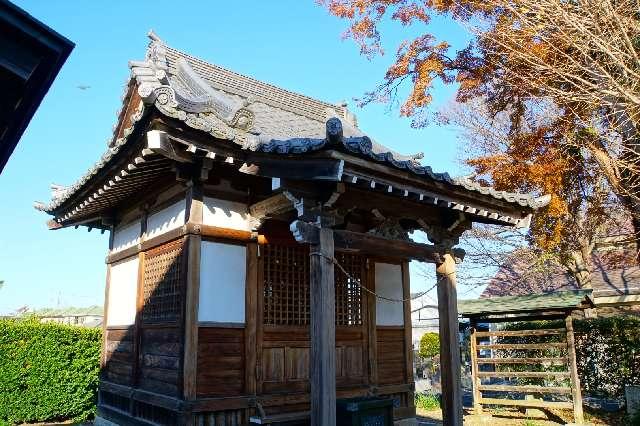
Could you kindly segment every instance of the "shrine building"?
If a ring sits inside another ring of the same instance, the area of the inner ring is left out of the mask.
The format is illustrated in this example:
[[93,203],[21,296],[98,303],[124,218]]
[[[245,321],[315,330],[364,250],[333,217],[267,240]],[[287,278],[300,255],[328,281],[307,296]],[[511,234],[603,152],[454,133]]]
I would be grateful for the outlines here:
[[[109,232],[102,357],[97,420],[129,425],[231,425],[301,421],[317,425],[336,424],[336,399],[362,397],[392,399],[394,419],[410,423],[415,418],[409,271],[410,259],[433,263],[438,279],[444,424],[462,425],[455,266],[465,253],[455,247],[459,237],[473,222],[527,228],[535,210],[547,204],[550,198],[498,191],[463,178],[453,178],[420,163],[421,155],[402,155],[384,146],[359,129],[356,118],[343,104],[327,103],[274,86],[203,61],[171,48],[152,33],[145,60],[129,62],[130,74],[114,131],[105,153],[73,186],[55,188],[51,202],[35,206],[50,215],[49,229],[80,226]],[[413,243],[408,234],[416,229],[425,231],[431,244]]]

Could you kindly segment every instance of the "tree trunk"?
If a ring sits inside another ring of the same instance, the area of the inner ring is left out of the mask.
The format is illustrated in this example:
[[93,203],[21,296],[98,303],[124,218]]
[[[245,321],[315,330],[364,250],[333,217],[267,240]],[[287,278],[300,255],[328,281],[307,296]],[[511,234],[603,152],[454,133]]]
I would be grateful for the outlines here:
[[[640,247],[639,241],[640,233],[640,198],[638,194],[640,191],[640,175],[636,170],[635,166],[624,166],[628,163],[635,164],[634,158],[628,157],[640,157],[640,143],[636,143],[637,138],[626,139],[625,148],[629,152],[624,156],[627,158],[621,161],[613,157],[602,143],[602,141],[593,141],[588,143],[587,148],[592,154],[603,173],[611,189],[631,216],[632,225],[634,230],[634,239],[636,247]],[[619,165],[622,161],[622,167]]]
[[592,288],[591,283],[591,271],[588,265],[588,259],[591,253],[591,250],[576,250],[571,253],[571,258],[565,262],[565,266],[570,274],[574,277],[579,288]]

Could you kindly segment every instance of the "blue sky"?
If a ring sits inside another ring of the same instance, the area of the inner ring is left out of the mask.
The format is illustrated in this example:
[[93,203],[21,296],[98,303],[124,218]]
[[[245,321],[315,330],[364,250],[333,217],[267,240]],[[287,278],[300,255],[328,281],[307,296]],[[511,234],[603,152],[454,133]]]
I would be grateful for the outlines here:
[[[112,131],[128,71],[127,62],[133,59],[143,59],[147,43],[146,31],[153,29],[167,44],[210,62],[279,86],[330,102],[347,101],[358,117],[360,127],[379,141],[402,153],[425,151],[424,162],[436,170],[459,174],[455,130],[435,125],[419,130],[410,128],[410,121],[399,117],[397,108],[389,111],[386,105],[372,105],[357,109],[353,100],[379,83],[393,58],[394,46],[421,29],[385,25],[383,42],[388,54],[370,61],[359,55],[358,47],[351,41],[340,38],[347,24],[335,18],[312,0],[208,2],[142,1],[16,1],[19,6],[74,42],[76,46],[40,107],[0,177],[0,199],[4,201],[0,213],[0,279],[6,282],[0,293],[0,315],[25,305],[36,308],[57,306],[102,304],[106,269],[104,263],[109,235],[83,228],[48,231],[45,226],[48,216],[32,208],[34,200],[49,201],[51,183],[70,185],[99,158]],[[443,20],[436,20],[432,30],[457,45],[463,44],[467,37],[461,27]],[[453,87],[438,87],[435,93],[435,107],[447,103],[453,95]],[[428,284],[414,278],[411,290],[418,291]],[[78,85],[91,87],[81,91]]]

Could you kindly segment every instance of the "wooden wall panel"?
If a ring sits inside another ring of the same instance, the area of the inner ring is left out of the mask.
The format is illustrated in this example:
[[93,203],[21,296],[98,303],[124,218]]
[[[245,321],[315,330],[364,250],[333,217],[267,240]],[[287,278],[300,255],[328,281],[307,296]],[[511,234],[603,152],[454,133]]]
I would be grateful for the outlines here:
[[400,327],[389,328],[385,327],[377,327],[376,333],[377,335],[377,358],[378,364],[377,368],[378,376],[378,382],[380,385],[395,384],[406,383],[406,374],[405,363],[406,359],[405,354],[404,328]]
[[125,385],[131,385],[132,381],[134,360],[133,343],[133,327],[121,329],[105,329],[105,339],[104,356],[105,364],[101,373],[103,378],[110,382]]
[[200,327],[198,333],[198,351],[196,392],[198,397],[220,397],[237,396],[244,394],[245,378],[244,362],[245,364],[244,328]]
[[180,391],[181,367],[180,362],[182,351],[182,342],[181,329],[175,326],[170,327],[164,327],[142,328],[139,353],[139,388],[157,393],[174,396],[178,396]]
[[[303,327],[276,327],[270,326],[264,328],[262,351],[260,358],[260,364],[263,392],[266,394],[292,392],[309,392],[309,362],[310,352],[309,331]],[[362,327],[337,327],[336,332],[336,385],[343,388],[366,384],[367,380],[366,363],[366,344]]]

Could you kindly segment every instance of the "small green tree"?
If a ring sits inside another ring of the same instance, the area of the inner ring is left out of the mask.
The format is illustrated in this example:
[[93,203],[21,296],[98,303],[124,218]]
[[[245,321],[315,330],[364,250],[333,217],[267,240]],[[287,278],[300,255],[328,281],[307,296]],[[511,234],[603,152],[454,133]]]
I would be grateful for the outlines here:
[[424,334],[421,339],[420,342],[419,356],[423,358],[432,358],[439,354],[440,348],[440,344],[439,337],[438,333],[430,332]]

